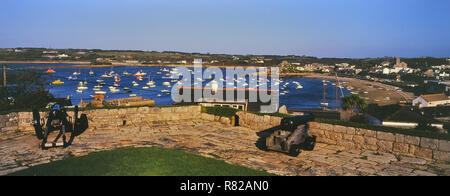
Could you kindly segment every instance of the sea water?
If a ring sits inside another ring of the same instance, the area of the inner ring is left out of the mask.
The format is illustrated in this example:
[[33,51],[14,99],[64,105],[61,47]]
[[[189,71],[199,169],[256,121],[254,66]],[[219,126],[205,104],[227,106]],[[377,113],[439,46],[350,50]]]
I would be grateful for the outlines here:
[[[175,68],[161,67],[117,67],[113,68],[69,68],[55,69],[55,74],[44,75],[50,83],[59,79],[65,83],[62,85],[50,85],[47,87],[50,93],[56,97],[70,97],[73,104],[79,104],[83,99],[83,102],[88,102],[93,100],[94,91],[93,88],[98,84],[96,80],[103,80],[107,84],[101,90],[108,93],[104,96],[107,100],[130,97],[130,94],[134,94],[145,99],[154,99],[156,105],[173,105],[170,93],[163,93],[162,90],[167,90],[170,92],[172,88],[176,83],[173,78],[164,77],[168,72],[162,71],[164,69],[172,70]],[[323,81],[319,79],[303,78],[279,78],[283,81],[279,84],[280,90],[280,106],[285,105],[289,108],[294,109],[316,109],[322,107],[324,86]],[[336,87],[332,83],[327,81],[325,88],[326,101],[329,108],[336,108]],[[108,87],[114,85],[114,78],[101,78],[101,75],[113,71],[120,76],[122,82],[118,82],[120,91],[116,93],[112,93]],[[155,82],[156,88],[142,89],[149,80],[147,79],[140,81],[132,75],[141,70],[148,74],[144,77],[148,77]],[[18,68],[25,69],[28,67],[57,67],[66,65],[30,64],[16,64],[12,65],[8,65],[8,69],[15,70]],[[77,87],[80,82],[87,82],[88,90],[85,90],[81,93],[76,93]],[[350,91],[344,87],[341,91],[338,87],[338,96],[339,100],[343,95],[350,95]],[[66,79],[70,76],[74,77],[73,72],[80,72],[76,80],[72,80]],[[45,69],[30,69],[28,71],[45,72]],[[130,76],[123,76],[122,73],[126,71],[131,74]],[[92,77],[88,74],[91,69],[95,73]],[[164,86],[163,82],[169,82],[171,87]],[[125,87],[130,88],[131,93],[123,89]],[[133,81],[139,84],[139,86],[133,86]],[[207,84],[210,81],[206,79],[203,85]],[[298,88],[297,82],[304,88]],[[249,78],[246,76],[246,82],[249,83]],[[196,81],[194,77],[191,81]],[[225,68],[223,72],[225,76]],[[161,75],[156,73],[161,72]],[[174,79],[181,79],[181,77],[177,78]]]

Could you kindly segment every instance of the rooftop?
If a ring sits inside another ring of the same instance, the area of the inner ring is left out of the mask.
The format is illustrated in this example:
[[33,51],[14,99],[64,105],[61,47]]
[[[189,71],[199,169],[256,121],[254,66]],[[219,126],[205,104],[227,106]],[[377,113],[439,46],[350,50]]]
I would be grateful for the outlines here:
[[421,97],[425,100],[429,102],[436,101],[450,100],[449,99],[444,93],[440,93],[442,94],[436,94],[422,95]]

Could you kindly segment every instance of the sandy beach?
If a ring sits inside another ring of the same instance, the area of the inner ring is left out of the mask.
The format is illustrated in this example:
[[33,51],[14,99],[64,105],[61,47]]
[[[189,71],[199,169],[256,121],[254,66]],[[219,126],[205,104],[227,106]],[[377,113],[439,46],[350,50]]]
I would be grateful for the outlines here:
[[[342,85],[350,89],[354,92],[366,98],[369,104],[378,104],[381,106],[393,104],[404,103],[410,103],[415,97],[413,93],[405,92],[398,90],[393,86],[384,84],[377,82],[362,80],[353,78],[349,78],[339,77],[338,79]],[[322,74],[310,74],[306,75],[302,75],[301,77],[308,78],[313,78],[331,81],[336,82],[335,76],[333,76]]]

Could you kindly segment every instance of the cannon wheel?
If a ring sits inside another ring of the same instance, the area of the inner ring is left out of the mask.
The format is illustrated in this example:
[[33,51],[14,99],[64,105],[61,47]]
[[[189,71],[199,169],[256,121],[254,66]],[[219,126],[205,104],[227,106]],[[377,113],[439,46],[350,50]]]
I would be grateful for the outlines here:
[[42,150],[44,150],[49,149],[45,147],[45,145],[47,142],[49,132],[49,128],[47,127],[44,132],[41,145]]
[[33,124],[35,131],[36,137],[40,140],[42,140],[44,137],[44,130],[42,128],[41,122],[40,115],[38,110],[34,108],[33,111]]
[[[72,144],[75,137],[75,130],[67,130],[69,129],[65,126],[64,126],[62,131],[63,147],[66,148]],[[68,139],[67,141],[67,138],[66,134],[69,133],[70,133],[70,135]]]
[[316,136],[311,136],[313,137],[308,137],[306,140],[304,146],[303,144],[303,149],[307,151],[311,151],[315,148],[316,142]]
[[289,151],[288,155],[291,156],[296,157],[300,154],[301,150],[300,146],[298,145],[291,145]]

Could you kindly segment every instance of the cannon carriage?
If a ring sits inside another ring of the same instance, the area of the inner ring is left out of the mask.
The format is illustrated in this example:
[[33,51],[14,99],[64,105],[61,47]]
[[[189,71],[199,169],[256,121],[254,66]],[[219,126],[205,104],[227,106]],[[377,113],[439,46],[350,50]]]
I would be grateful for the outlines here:
[[[88,127],[88,121],[87,117],[84,113],[78,118],[78,106],[75,106],[74,112],[74,116],[70,117],[67,113],[66,108],[69,106],[63,102],[56,102],[51,105],[49,113],[43,118],[40,117],[39,109],[33,107],[33,119],[32,124],[35,130],[36,136],[39,140],[42,140],[41,144],[41,148],[44,150],[55,147],[63,147],[65,148],[69,146],[73,143],[74,138],[84,132]],[[51,135],[55,135],[54,132],[58,132],[54,138],[51,142],[48,142]]]
[[308,122],[313,121],[315,117],[311,114],[304,114],[306,115],[287,117],[282,119],[280,126],[278,126],[276,130],[272,130],[270,134],[265,140],[265,149],[285,153],[291,156],[298,156],[301,150],[311,151],[314,149],[316,142],[316,136],[309,136],[309,127]]

